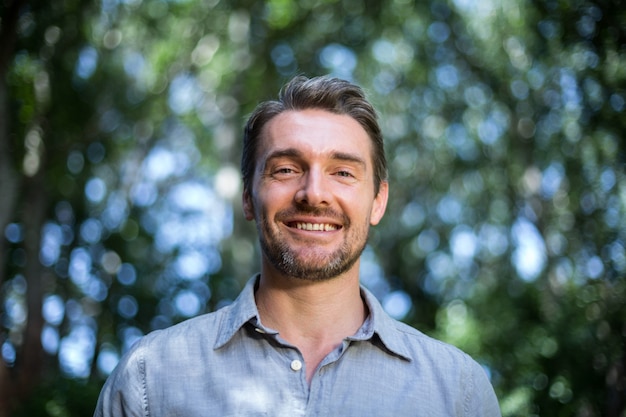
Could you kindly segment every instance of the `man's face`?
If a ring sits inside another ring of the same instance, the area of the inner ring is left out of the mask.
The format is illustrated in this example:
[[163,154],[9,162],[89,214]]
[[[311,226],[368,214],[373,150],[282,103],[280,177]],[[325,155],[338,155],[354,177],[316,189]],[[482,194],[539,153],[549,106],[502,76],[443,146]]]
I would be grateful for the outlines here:
[[382,217],[386,206],[388,191],[387,183],[382,183],[378,195],[374,195],[374,186],[371,141],[364,129],[351,117],[316,109],[300,111],[287,111],[276,116],[265,126],[256,158],[257,164],[250,190],[244,191],[243,204],[246,219],[256,221],[265,264],[288,276],[309,280],[325,280],[338,276],[355,267],[366,244],[370,225],[376,225]]

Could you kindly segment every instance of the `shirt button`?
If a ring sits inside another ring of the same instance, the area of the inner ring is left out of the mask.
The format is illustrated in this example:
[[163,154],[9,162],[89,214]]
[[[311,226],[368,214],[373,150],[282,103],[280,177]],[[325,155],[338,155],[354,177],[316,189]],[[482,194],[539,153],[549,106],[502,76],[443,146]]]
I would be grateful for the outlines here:
[[296,359],[291,362],[290,366],[293,371],[300,371],[302,368],[302,363],[301,361]]

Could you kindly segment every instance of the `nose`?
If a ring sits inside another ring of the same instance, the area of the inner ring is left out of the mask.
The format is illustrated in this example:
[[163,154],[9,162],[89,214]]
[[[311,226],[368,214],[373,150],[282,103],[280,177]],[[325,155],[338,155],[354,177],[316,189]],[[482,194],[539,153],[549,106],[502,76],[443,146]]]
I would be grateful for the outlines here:
[[295,199],[297,203],[314,207],[329,204],[330,191],[322,173],[314,169],[308,171],[302,178],[300,187],[295,196]]

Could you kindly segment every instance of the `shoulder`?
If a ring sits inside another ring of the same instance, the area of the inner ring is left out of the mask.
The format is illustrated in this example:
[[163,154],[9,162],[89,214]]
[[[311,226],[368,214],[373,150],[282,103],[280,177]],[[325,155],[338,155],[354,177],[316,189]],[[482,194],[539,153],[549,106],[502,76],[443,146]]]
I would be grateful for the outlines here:
[[395,330],[399,336],[405,341],[406,345],[414,349],[433,351],[443,351],[455,356],[458,355],[465,357],[468,355],[460,349],[452,345],[425,334],[417,329],[403,322],[394,319],[392,322]]
[[400,343],[407,351],[408,355],[412,358],[430,359],[435,360],[437,364],[444,366],[448,363],[454,365],[464,364],[469,365],[473,360],[469,355],[457,347],[427,335],[413,327],[405,323],[395,320],[393,320],[391,325]]
[[487,375],[484,368],[471,356],[457,347],[432,337],[405,323],[392,318],[383,313],[379,318],[377,330],[381,340],[388,349],[407,360],[415,371],[423,375],[427,374],[436,379],[441,379],[453,384],[466,382],[471,380],[485,382]]
[[437,367],[448,366],[453,367],[461,365],[472,360],[468,355],[456,347],[429,336],[415,328],[388,315],[376,298],[368,290],[363,290],[373,321],[373,329],[378,335],[386,348],[412,362],[418,363],[423,362]]
[[197,365],[198,355],[202,350],[213,349],[211,340],[215,340],[223,316],[227,310],[220,310],[193,318],[167,328],[153,331],[140,339],[123,355],[120,361],[103,386],[96,409],[95,416],[147,415],[147,393],[151,386],[157,386],[159,381],[169,380],[172,369],[183,369],[188,370]]
[[203,355],[198,357],[203,357],[207,355],[217,347],[225,343],[248,321],[258,313],[255,306],[253,289],[254,283],[254,277],[248,281],[241,293],[232,303],[213,312],[194,317],[164,329],[153,331],[140,339],[125,355],[120,365],[126,364],[131,366],[135,363],[149,365],[168,363],[183,364],[188,361],[196,355]]
[[429,381],[442,392],[446,392],[461,399],[465,410],[473,410],[466,415],[500,416],[498,402],[486,369],[478,361],[462,350],[452,345],[431,337],[404,323],[393,320],[393,327],[398,339],[399,346],[402,346],[413,370],[422,378]]
[[179,323],[163,329],[155,330],[142,337],[132,349],[142,354],[149,352],[157,352],[166,350],[169,348],[175,348],[179,350],[195,343],[202,341],[203,344],[207,344],[212,347],[214,345],[225,317],[227,316],[230,305],[219,310],[188,319]]

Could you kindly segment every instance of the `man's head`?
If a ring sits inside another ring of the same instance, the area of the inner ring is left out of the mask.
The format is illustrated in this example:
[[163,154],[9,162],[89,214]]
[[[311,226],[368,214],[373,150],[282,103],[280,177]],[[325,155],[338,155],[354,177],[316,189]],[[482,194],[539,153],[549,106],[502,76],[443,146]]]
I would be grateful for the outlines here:
[[347,81],[335,78],[323,77],[308,78],[303,76],[297,76],[282,88],[277,100],[263,102],[256,109],[250,117],[245,127],[241,168],[243,178],[244,192],[250,192],[252,185],[252,180],[257,162],[257,153],[265,125],[277,115],[290,110],[318,109],[341,115],[346,115],[356,120],[367,133],[372,143],[372,155],[374,170],[374,188],[377,195],[381,183],[387,179],[387,167],[382,135],[374,108],[366,98],[361,88]]
[[388,195],[385,160],[382,139],[374,111],[359,88],[345,81],[329,78],[309,79],[299,76],[284,87],[278,101],[263,102],[250,118],[245,131],[242,170],[244,178],[243,211],[247,220],[255,220],[263,255],[263,271],[311,281],[320,281],[342,276],[358,274],[359,258],[367,242],[370,226],[377,225],[384,213]]

